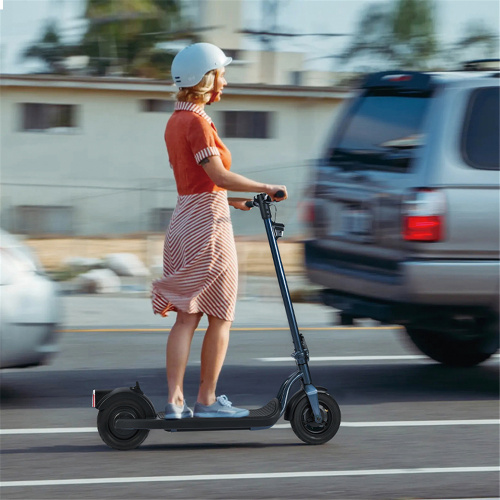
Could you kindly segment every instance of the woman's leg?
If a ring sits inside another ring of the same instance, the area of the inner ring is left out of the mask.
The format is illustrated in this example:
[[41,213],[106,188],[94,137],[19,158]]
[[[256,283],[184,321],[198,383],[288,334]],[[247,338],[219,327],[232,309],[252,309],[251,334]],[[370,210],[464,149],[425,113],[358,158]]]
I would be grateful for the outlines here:
[[197,327],[202,316],[202,313],[191,314],[179,311],[177,315],[176,321],[169,334],[167,343],[166,354],[166,366],[168,389],[168,403],[172,403],[181,406],[184,400],[183,386],[183,382],[194,332]]
[[212,405],[216,400],[215,391],[220,372],[222,368],[228,347],[230,330],[232,322],[223,320],[212,316],[208,316],[209,325],[204,338],[201,355],[201,371],[200,384],[197,401],[203,405]]

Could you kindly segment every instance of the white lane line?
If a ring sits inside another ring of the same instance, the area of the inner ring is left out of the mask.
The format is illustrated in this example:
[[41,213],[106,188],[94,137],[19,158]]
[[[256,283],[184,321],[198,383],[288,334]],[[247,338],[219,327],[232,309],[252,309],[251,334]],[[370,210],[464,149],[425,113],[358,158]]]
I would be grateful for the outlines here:
[[[429,360],[428,356],[422,355],[386,355],[382,356],[318,356],[310,358],[310,362],[321,361],[378,361],[401,360],[411,360],[424,359]],[[293,358],[289,356],[287,357],[277,357],[255,358],[257,361],[266,362],[292,362]]]
[[[406,421],[389,421],[367,422],[342,422],[341,427],[363,428],[382,427],[410,427],[433,426],[451,426],[468,425],[472,426],[479,425],[500,425],[500,419],[477,419],[475,420],[450,420]],[[272,427],[274,428],[283,429],[290,427],[290,424],[278,424]]]
[[437,468],[391,469],[345,470],[321,471],[302,471],[267,473],[212,474],[202,475],[167,476],[125,477],[92,478],[14,481],[8,481],[0,482],[0,487],[30,487],[74,485],[132,483],[206,481],[237,480],[266,479],[284,479],[302,477],[306,478],[323,477],[398,475],[418,474],[461,473],[495,472],[500,471],[500,466],[483,466],[481,467],[459,467]]
[[97,432],[97,427],[64,427],[62,428],[38,428],[40,429],[32,428],[6,429],[0,429],[0,435],[18,435],[41,434],[78,433],[88,433]]
[[[383,361],[406,360],[426,360],[430,362],[435,362],[425,355],[381,355],[379,356],[319,356],[310,358],[310,362],[335,361]],[[287,357],[277,357],[255,358],[255,360],[263,362],[292,362],[293,358],[289,356]],[[491,357],[493,359],[500,359],[500,354],[496,354]]]
[[[473,420],[438,420],[416,421],[389,421],[367,422],[342,422],[340,427],[354,427],[359,428],[382,427],[403,427],[412,426],[416,427],[425,426],[450,426],[467,425],[471,426],[484,425],[500,425],[500,419],[477,419]],[[97,432],[96,427],[68,427],[66,428],[42,428],[38,429],[34,428],[4,429],[0,429],[0,435],[17,435],[50,434],[77,433],[92,433]],[[290,424],[287,423],[283,424],[276,424],[271,429],[286,429],[290,428]]]

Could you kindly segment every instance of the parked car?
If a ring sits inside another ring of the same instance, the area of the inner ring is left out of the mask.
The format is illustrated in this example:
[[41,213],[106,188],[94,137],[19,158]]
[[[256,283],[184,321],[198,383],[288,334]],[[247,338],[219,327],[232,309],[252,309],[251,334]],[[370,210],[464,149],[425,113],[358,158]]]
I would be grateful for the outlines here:
[[404,71],[389,71],[368,75],[335,124],[315,169],[310,221],[313,236],[305,245],[305,264],[309,280],[324,287],[322,301],[339,310],[342,324],[351,324],[355,318],[372,318],[384,323],[403,325],[414,344],[429,357],[446,364],[462,366],[479,364],[495,353],[499,346],[499,127],[499,72],[472,72],[428,73]]
[[7,232],[0,229],[0,368],[18,368],[38,365],[46,362],[51,354],[57,352],[57,326],[60,320],[60,305],[56,284],[47,277],[37,259],[26,245]]

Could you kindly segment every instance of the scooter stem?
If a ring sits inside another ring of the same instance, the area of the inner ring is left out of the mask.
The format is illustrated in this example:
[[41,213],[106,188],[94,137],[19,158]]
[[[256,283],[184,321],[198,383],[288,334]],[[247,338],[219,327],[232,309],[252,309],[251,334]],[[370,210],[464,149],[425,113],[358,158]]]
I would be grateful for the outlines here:
[[[304,353],[304,349],[300,340],[300,335],[292,303],[286,278],[277,242],[274,232],[271,219],[271,213],[266,194],[258,194],[255,198],[259,206],[264,223],[269,243],[275,269],[288,320],[289,325],[296,352]],[[304,383],[310,383],[310,381],[304,381]]]
[[300,335],[294,311],[284,270],[281,259],[278,245],[274,233],[271,220],[270,218],[265,218],[264,222],[273,260],[278,281],[292,337],[295,349],[298,352],[302,352],[303,348],[300,339]]
[[259,206],[264,223],[268,239],[278,281],[286,312],[294,347],[294,352],[292,356],[294,357],[298,366],[304,388],[310,402],[316,422],[321,422],[322,418],[319,406],[318,393],[312,382],[308,362],[308,353],[303,336],[300,334],[297,323],[281,258],[271,219],[271,213],[269,205],[269,198],[264,194],[259,194],[254,198]]

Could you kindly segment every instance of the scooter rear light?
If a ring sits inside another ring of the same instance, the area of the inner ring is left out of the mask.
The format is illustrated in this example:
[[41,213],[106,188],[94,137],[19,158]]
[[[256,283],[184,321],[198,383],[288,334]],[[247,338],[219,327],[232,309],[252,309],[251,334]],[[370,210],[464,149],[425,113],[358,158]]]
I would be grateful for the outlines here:
[[94,408],[96,407],[95,394],[95,390],[93,390],[92,401],[92,407]]
[[427,242],[436,242],[444,240],[446,202],[444,194],[438,190],[428,189],[416,189],[414,196],[405,203],[403,215],[403,237],[404,241]]

